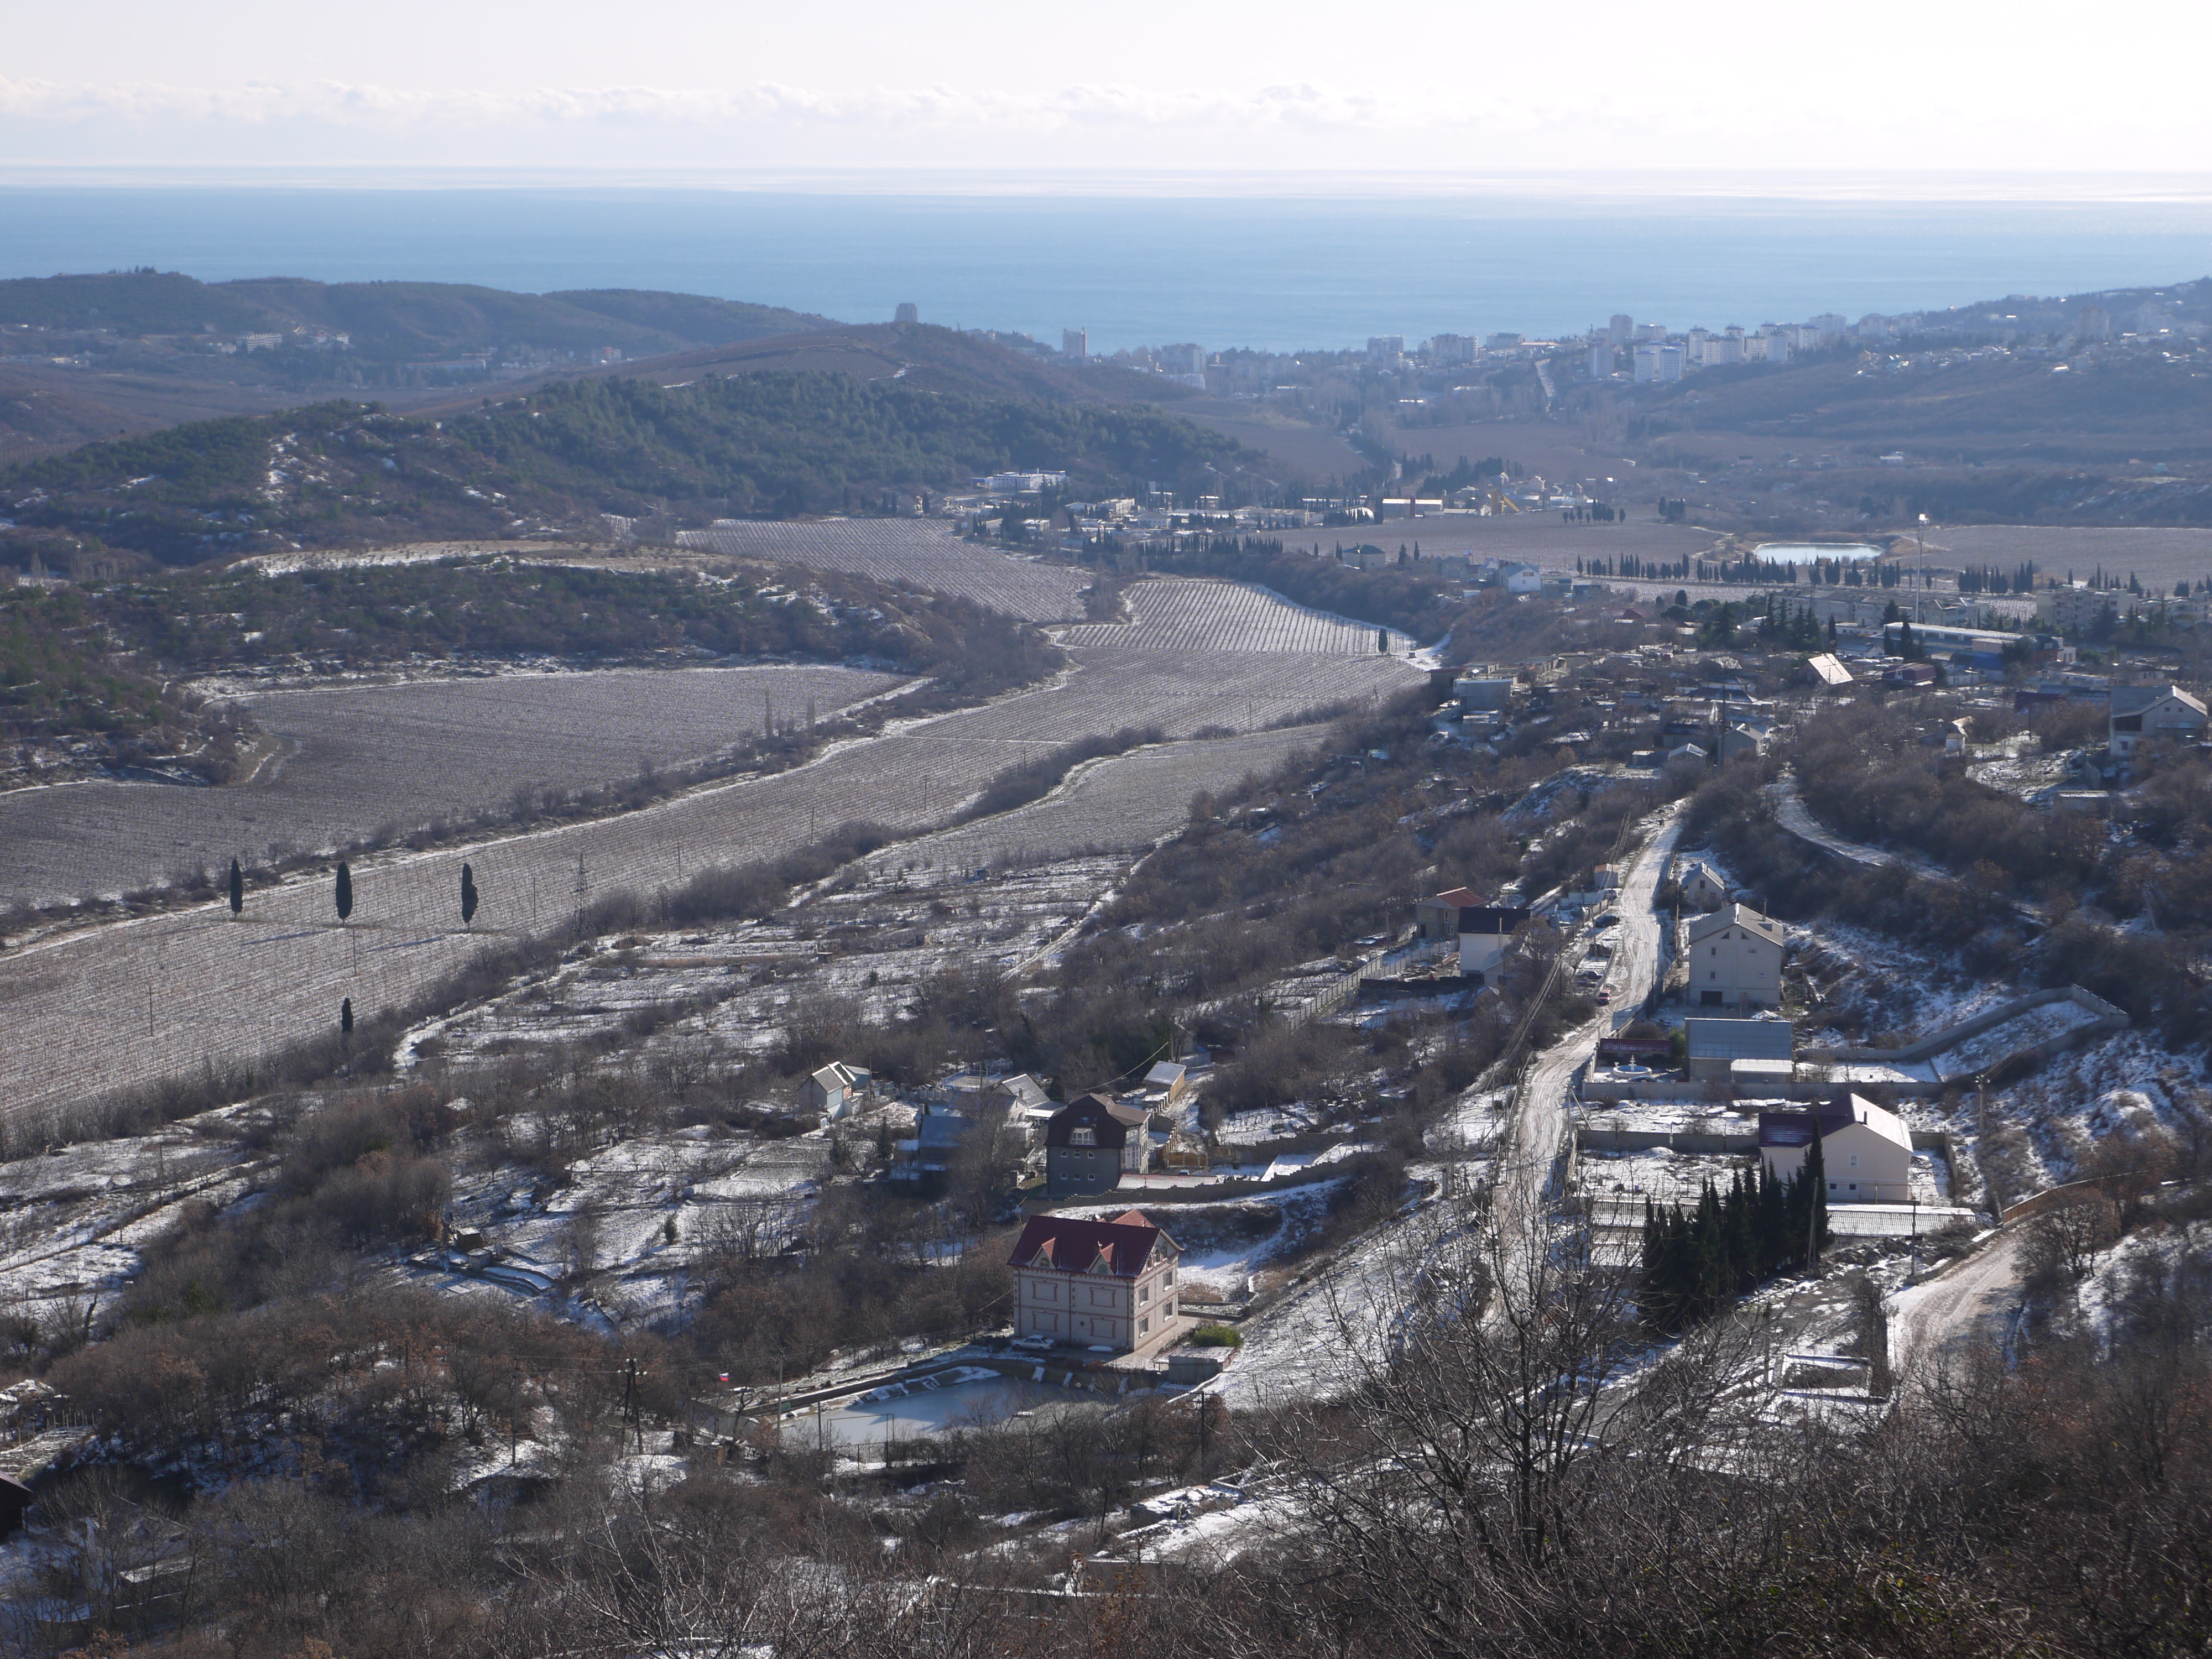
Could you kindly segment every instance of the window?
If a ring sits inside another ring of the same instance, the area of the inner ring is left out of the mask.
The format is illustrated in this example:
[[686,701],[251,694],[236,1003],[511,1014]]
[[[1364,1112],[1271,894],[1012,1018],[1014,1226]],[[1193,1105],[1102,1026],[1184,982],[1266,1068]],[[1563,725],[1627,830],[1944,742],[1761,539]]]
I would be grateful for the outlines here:
[[1073,1127],[1070,1132],[1070,1143],[1073,1146],[1087,1147],[1096,1146],[1095,1131],[1092,1127]]
[[1860,1164],[1860,1158],[1858,1153],[1854,1153],[1850,1156],[1849,1167],[1853,1170],[1856,1170]]
[[1152,1290],[1150,1286],[1139,1286],[1139,1305],[1148,1304],[1152,1297]]
[[1139,1319],[1138,1325],[1138,1329],[1140,1335],[1149,1333],[1150,1325],[1148,1319]]

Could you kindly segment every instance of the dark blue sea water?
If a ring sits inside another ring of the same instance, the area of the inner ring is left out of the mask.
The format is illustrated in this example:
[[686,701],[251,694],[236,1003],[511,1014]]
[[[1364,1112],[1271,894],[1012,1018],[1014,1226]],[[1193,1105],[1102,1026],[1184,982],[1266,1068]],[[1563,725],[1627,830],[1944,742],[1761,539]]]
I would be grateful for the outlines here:
[[1357,345],[1375,334],[1579,331],[1620,312],[1679,329],[1942,307],[2018,294],[2063,294],[2193,279],[2212,271],[2212,205],[2198,204],[1880,203],[1662,198],[1628,201],[1253,199],[823,195],[672,189],[54,187],[0,190],[0,276],[153,265],[211,280],[274,275],[467,282],[528,291],[613,286],[680,290],[786,306],[853,321],[888,319],[897,302],[914,301],[927,321],[1027,331],[1057,344],[1061,327],[1087,327],[1093,350],[1178,341],[1282,349]]

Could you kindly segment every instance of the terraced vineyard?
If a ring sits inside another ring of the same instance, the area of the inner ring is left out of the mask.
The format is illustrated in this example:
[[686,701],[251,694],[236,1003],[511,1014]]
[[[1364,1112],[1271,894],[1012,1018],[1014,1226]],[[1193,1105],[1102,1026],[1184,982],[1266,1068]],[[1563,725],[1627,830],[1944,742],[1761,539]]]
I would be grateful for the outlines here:
[[[1419,678],[1403,658],[1113,647],[1079,648],[1077,672],[1059,682],[847,746],[793,772],[713,786],[619,817],[489,842],[464,850],[384,857],[356,866],[354,920],[337,926],[327,876],[254,895],[241,922],[218,906],[64,936],[0,958],[0,1018],[10,1037],[0,1065],[0,1098],[19,1116],[124,1086],[271,1050],[332,1027],[343,997],[364,1015],[410,1000],[474,953],[481,943],[459,929],[456,896],[461,858],[471,860],[483,897],[477,927],[530,932],[560,930],[574,911],[576,890],[655,891],[711,863],[738,863],[792,849],[847,820],[869,820],[913,834],[945,822],[1013,759],[1080,736],[1152,722],[1178,740],[1209,726],[1253,732],[1323,703],[1380,697]],[[1173,744],[1156,760],[1134,758],[1117,795],[1112,768],[1024,812],[1000,846],[1082,836],[1085,815],[1115,838],[1170,819],[1185,782],[1198,787],[1224,759],[1240,773],[1300,735],[1265,732],[1243,751],[1224,744]],[[1202,602],[1206,584],[1176,585]]]
[[[1124,595],[1133,620],[1127,623],[1085,624],[1065,631],[1066,644],[1152,651],[1248,652],[1359,655],[1379,655],[1377,627],[1300,606],[1263,587],[1204,580],[1157,578],[1132,586]],[[1403,653],[1414,642],[1395,630],[1389,634],[1391,651]]]
[[1088,575],[1067,567],[1017,559],[959,540],[935,520],[892,520],[791,523],[748,520],[722,523],[709,530],[678,532],[679,544],[732,556],[774,560],[863,575],[968,598],[998,611],[1036,622],[1059,621],[1081,613],[1080,592],[1091,584]]
[[164,784],[97,782],[0,794],[0,902],[112,895],[153,884],[180,867],[224,868],[234,854],[256,863],[270,849],[312,851],[336,848],[390,823],[403,829],[507,805],[519,787],[574,789],[621,781],[641,769],[700,758],[762,730],[771,714],[780,723],[826,714],[897,686],[899,678],[835,666],[808,665],[538,674],[264,693],[238,699],[283,749],[251,783],[228,788],[189,788]]

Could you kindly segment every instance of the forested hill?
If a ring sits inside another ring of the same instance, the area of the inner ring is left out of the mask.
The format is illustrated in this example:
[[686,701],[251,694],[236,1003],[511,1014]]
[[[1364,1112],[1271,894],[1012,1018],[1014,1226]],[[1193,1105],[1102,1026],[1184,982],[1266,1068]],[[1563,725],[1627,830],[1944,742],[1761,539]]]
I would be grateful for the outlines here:
[[246,334],[276,334],[285,344],[314,333],[349,336],[345,353],[328,357],[331,363],[397,362],[501,349],[591,355],[608,345],[634,357],[831,326],[830,319],[810,313],[699,296],[631,290],[584,290],[538,295],[472,285],[415,282],[326,283],[283,277],[204,283],[179,273],[143,270],[0,281],[0,324],[44,331],[88,331],[135,339],[151,336],[214,340]]
[[74,562],[89,550],[118,550],[173,566],[289,547],[511,536],[601,527],[603,513],[697,523],[727,515],[882,510],[902,494],[962,486],[974,475],[1000,470],[1067,470],[1075,490],[1124,492],[1154,479],[1185,490],[1248,468],[1260,459],[1232,440],[1143,404],[1078,404],[931,390],[904,380],[758,370],[673,386],[623,378],[565,380],[440,421],[398,416],[369,404],[333,402],[273,416],[204,422],[102,443],[0,471],[0,563]]

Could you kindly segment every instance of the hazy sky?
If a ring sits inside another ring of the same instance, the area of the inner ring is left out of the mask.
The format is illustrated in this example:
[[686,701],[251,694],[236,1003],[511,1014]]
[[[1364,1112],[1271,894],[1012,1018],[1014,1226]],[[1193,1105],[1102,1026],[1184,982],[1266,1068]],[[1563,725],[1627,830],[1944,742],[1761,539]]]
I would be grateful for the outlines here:
[[389,0],[367,8],[234,0],[76,0],[14,8],[0,55],[0,164],[397,164],[620,167],[1498,171],[1689,167],[1863,170],[2212,170],[2212,104],[2195,84],[2211,28],[2203,8],[2156,1],[2106,14],[2035,0],[2003,8],[1900,0],[1818,8],[1711,0],[1674,9],[1595,0],[1547,6],[1432,0],[1376,11],[1311,0],[1142,0],[1072,8],[976,0],[960,5],[634,0],[623,7],[558,0]]

